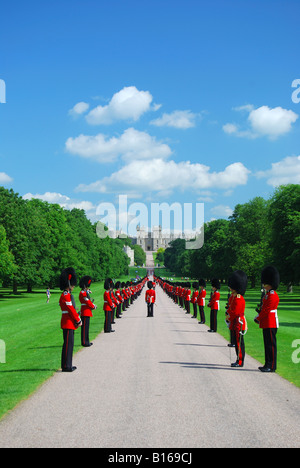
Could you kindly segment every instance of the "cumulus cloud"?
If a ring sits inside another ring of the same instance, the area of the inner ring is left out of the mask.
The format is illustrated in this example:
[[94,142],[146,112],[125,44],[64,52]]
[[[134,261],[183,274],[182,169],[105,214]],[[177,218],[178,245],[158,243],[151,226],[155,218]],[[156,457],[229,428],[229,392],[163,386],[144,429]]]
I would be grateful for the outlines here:
[[255,175],[259,178],[266,178],[269,185],[276,187],[281,185],[292,184],[300,184],[300,156],[289,156],[278,162],[272,164],[270,169],[266,171],[260,171]]
[[[151,109],[151,105],[153,98],[149,91],[140,91],[134,85],[129,87],[126,87],[114,94],[108,105],[102,106],[100,105],[90,111],[86,116],[87,122],[92,125],[108,125],[120,120],[124,120],[137,121],[143,114]],[[160,106],[154,105],[151,110],[157,110]]]
[[255,110],[251,104],[233,109],[239,111],[249,111],[248,122],[248,128],[241,128],[238,124],[228,123],[223,126],[224,133],[234,135],[239,137],[256,138],[263,136],[265,136],[273,140],[291,131],[293,122],[294,124],[298,118],[297,114],[290,110],[285,109],[281,107],[271,108],[267,106],[262,106],[256,109]]
[[195,120],[198,115],[188,110],[181,111],[177,110],[169,114],[165,113],[159,118],[151,121],[150,124],[157,126],[162,126],[173,127],[179,129],[185,129],[195,127]]
[[13,180],[10,176],[3,172],[0,172],[0,183],[2,184],[6,184],[12,182]]
[[126,160],[135,159],[162,158],[166,158],[170,156],[172,152],[168,145],[158,141],[147,133],[138,131],[133,128],[129,128],[119,137],[107,138],[104,134],[100,134],[93,136],[81,135],[75,138],[70,138],[66,141],[65,148],[69,153],[83,157],[93,159],[101,163],[108,162],[114,162],[117,158],[121,157]]
[[234,163],[228,166],[222,172],[211,172],[210,167],[197,163],[191,163],[187,161],[177,163],[174,161],[167,161],[160,159],[151,159],[146,164],[140,160],[134,160],[110,176],[90,184],[89,185],[81,184],[77,187],[77,191],[82,192],[92,192],[109,193],[114,187],[119,191],[132,191],[144,193],[151,192],[159,192],[166,191],[170,193],[176,190],[191,190],[200,191],[210,188],[227,189],[246,184],[250,171],[240,162]]
[[26,200],[35,199],[39,199],[47,202],[53,204],[57,204],[66,209],[72,210],[73,208],[77,208],[89,212],[95,210],[95,206],[91,202],[87,201],[81,201],[72,199],[67,196],[54,192],[46,192],[43,194],[35,194],[29,193],[25,194],[22,198]]
[[86,112],[89,108],[90,107],[88,103],[82,102],[78,102],[73,108],[69,110],[69,115],[76,117]]

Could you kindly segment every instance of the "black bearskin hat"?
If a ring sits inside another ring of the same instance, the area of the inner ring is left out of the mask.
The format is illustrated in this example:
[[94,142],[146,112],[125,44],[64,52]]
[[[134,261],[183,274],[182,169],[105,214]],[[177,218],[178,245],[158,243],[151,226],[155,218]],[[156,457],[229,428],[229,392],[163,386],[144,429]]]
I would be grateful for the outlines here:
[[79,284],[80,288],[83,289],[89,287],[91,285],[92,279],[90,276],[85,276],[81,278]]
[[112,287],[113,283],[112,279],[111,278],[107,278],[104,283],[104,288],[105,290],[109,290]]
[[147,284],[148,288],[151,289],[153,288],[153,284],[152,281],[148,281]]
[[278,288],[280,281],[280,276],[278,270],[274,267],[272,266],[268,266],[263,269],[261,276],[261,283],[263,284],[267,284],[272,286],[272,289],[276,290]]
[[232,273],[230,277],[229,276],[228,285],[229,287],[237,292],[237,294],[244,296],[244,295],[246,291],[248,281],[247,276],[242,270],[236,270],[236,271]]
[[119,282],[118,280],[115,285],[115,288],[118,289],[119,289],[119,288],[121,284],[120,280]]
[[192,285],[194,289],[199,289],[199,283],[197,282],[193,282]]
[[215,289],[219,290],[221,286],[219,280],[215,278],[211,280],[211,286],[217,288]]
[[199,285],[205,288],[206,286],[206,281],[205,280],[201,278],[200,280],[199,278]]
[[77,284],[77,277],[74,268],[70,267],[63,270],[60,277],[59,284],[60,288],[62,291],[68,288],[70,287],[68,286],[76,286]]

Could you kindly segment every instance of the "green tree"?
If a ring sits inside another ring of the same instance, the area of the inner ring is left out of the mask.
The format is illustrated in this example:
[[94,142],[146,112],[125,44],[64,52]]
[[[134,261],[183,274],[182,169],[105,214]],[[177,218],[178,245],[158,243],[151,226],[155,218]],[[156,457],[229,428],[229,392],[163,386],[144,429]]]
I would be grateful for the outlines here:
[[298,283],[300,279],[300,185],[291,184],[277,188],[271,200],[269,217],[271,228],[271,236],[273,248],[273,256],[275,265],[279,268],[282,281],[286,284],[291,283]]
[[0,225],[0,280],[6,280],[13,277],[13,275],[16,271],[16,266],[14,262],[14,258],[12,254],[9,249],[9,243],[6,237],[6,232],[3,226]]

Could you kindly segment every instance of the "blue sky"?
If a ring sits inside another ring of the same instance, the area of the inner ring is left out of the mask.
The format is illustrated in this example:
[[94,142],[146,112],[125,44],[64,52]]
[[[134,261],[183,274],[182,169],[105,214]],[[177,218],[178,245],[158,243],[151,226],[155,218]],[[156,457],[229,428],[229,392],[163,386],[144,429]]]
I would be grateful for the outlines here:
[[238,203],[244,203],[258,195],[268,199],[279,184],[300,182],[300,107],[299,28],[300,4],[298,0],[183,0],[114,0],[104,1],[89,0],[31,1],[8,1],[1,9],[0,54],[0,79],[6,84],[6,103],[0,103],[0,185],[10,188],[27,198],[33,196],[71,208],[75,206],[86,210],[86,214],[95,222],[97,206],[105,202],[117,203],[119,194],[128,194],[128,203],[205,203],[205,221],[218,218],[227,218]]

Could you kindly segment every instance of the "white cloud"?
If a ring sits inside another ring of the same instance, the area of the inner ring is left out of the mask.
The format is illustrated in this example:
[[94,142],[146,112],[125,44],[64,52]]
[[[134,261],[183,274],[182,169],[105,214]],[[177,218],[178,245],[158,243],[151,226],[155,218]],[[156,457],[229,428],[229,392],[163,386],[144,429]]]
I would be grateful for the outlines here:
[[119,156],[126,160],[135,159],[162,158],[166,158],[170,156],[172,152],[169,146],[163,143],[158,141],[147,133],[138,131],[133,128],[128,128],[119,138],[115,137],[108,139],[104,134],[100,134],[93,136],[81,135],[75,138],[69,138],[66,142],[65,146],[67,151],[72,154],[78,155],[85,158],[91,158],[101,163],[106,162],[114,162]]
[[142,193],[153,192],[166,192],[170,193],[176,190],[182,191],[187,190],[201,191],[210,188],[231,189],[239,185],[246,185],[250,171],[240,162],[234,163],[226,167],[224,171],[220,172],[211,172],[210,167],[197,163],[193,164],[188,161],[176,163],[175,161],[165,161],[161,159],[152,159],[146,163],[140,160],[134,160],[110,176],[88,185],[82,184],[77,187],[77,191],[82,192],[91,192],[110,193],[115,189],[124,193],[133,191]]
[[150,124],[157,126],[164,126],[173,127],[179,129],[185,129],[195,127],[195,120],[198,115],[188,110],[182,111],[177,110],[169,114],[164,113],[162,117],[151,121]]
[[294,124],[298,118],[297,114],[290,110],[284,109],[282,107],[270,108],[267,106],[262,106],[256,109],[255,110],[251,104],[233,109],[237,111],[249,111],[248,121],[249,127],[245,129],[240,130],[240,126],[232,123],[228,123],[223,126],[223,131],[228,134],[234,135],[238,137],[255,138],[265,136],[273,140],[291,131],[293,122]]
[[230,217],[233,213],[233,211],[229,206],[223,205],[217,205],[210,210],[213,215],[217,217],[226,218]]
[[289,156],[278,162],[272,164],[271,170],[264,171],[260,171],[255,175],[259,178],[267,178],[267,183],[272,186],[276,187],[280,185],[293,184],[300,184],[300,156]]
[[90,107],[88,103],[82,102],[78,102],[73,108],[69,110],[69,115],[73,116],[74,117],[78,116],[86,112],[89,108]]
[[[129,87],[125,87],[120,91],[114,94],[108,105],[104,106],[98,106],[89,112],[86,117],[87,122],[92,125],[101,125],[99,124],[107,125],[119,120],[126,120],[137,121],[143,114],[151,109],[151,105],[153,98],[149,91],[139,91],[134,85]],[[156,111],[159,107],[156,104],[152,109]]]
[[26,200],[35,199],[39,199],[43,201],[47,201],[49,203],[53,204],[57,204],[66,209],[72,210],[73,208],[77,208],[89,212],[95,210],[95,206],[89,201],[85,201],[73,200],[67,196],[54,192],[46,192],[43,194],[35,194],[29,193],[25,194],[22,198]]
[[0,183],[2,184],[6,184],[12,182],[13,180],[10,176],[3,172],[0,172]]

